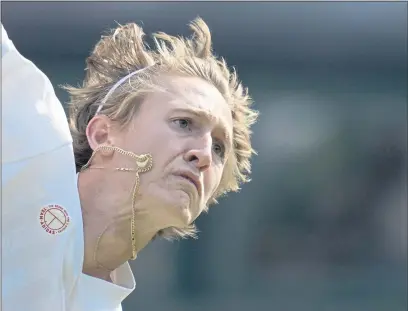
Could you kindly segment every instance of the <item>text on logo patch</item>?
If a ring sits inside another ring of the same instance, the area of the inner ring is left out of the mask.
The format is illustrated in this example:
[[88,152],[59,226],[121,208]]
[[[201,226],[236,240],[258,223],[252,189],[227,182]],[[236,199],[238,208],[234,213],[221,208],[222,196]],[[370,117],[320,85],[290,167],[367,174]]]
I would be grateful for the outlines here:
[[61,206],[57,204],[51,204],[42,208],[40,212],[39,218],[41,227],[48,233],[53,235],[61,233],[66,229],[70,221],[70,218],[66,210]]

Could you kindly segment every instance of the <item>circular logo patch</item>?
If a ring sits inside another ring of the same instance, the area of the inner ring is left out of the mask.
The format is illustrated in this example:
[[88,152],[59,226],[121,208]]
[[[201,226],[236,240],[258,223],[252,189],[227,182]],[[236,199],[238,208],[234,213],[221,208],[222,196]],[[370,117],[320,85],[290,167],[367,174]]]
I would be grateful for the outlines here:
[[61,233],[66,229],[70,221],[70,217],[65,209],[59,205],[55,204],[51,204],[41,209],[39,218],[42,228],[48,233],[53,235]]

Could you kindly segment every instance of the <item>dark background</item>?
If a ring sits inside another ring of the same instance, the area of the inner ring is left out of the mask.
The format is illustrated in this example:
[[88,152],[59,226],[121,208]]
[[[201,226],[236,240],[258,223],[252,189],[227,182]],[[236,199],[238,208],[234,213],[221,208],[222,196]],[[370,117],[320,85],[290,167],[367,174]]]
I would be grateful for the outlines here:
[[215,51],[238,69],[241,78],[248,87],[261,113],[260,120],[254,128],[253,143],[259,154],[253,161],[253,181],[238,194],[232,194],[199,219],[200,237],[199,241],[155,242],[146,249],[133,264],[138,289],[124,302],[124,310],[213,311],[241,310],[364,311],[402,311],[407,309],[407,19],[407,3],[368,3],[312,2],[308,3],[214,2],[82,2],[1,2],[2,22],[20,52],[33,61],[49,76],[64,106],[68,96],[57,86],[67,83],[77,85],[84,76],[85,59],[103,32],[119,23],[134,21],[142,24],[146,33],[164,31],[173,34],[188,34],[187,23],[198,15],[205,19],[213,33]]

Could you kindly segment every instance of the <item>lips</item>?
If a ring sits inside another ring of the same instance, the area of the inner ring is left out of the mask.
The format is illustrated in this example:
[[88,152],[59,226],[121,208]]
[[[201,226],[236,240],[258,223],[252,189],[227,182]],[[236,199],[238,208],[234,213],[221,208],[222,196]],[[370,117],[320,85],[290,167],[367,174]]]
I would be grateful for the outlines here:
[[193,184],[196,188],[200,196],[201,194],[201,184],[199,176],[198,176],[191,172],[185,171],[181,172],[177,172],[175,175],[179,177],[181,177],[187,180]]

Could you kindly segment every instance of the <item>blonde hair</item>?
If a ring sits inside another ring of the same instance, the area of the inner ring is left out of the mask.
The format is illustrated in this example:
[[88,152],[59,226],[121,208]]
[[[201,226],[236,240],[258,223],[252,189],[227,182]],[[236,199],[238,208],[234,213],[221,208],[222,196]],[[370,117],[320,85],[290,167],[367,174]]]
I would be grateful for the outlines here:
[[[86,76],[81,87],[64,86],[70,95],[69,111],[69,120],[73,141],[77,171],[88,161],[92,153],[86,135],[86,127],[95,114],[101,102],[109,91],[120,79],[137,70],[145,69],[131,77],[119,86],[107,99],[100,112],[125,127],[137,112],[138,107],[147,93],[156,90],[158,86],[155,78],[167,73],[172,73],[202,78],[216,87],[225,99],[231,109],[233,121],[233,152],[229,157],[219,186],[210,203],[216,203],[217,198],[230,191],[238,191],[241,183],[248,182],[251,170],[250,159],[255,152],[251,145],[251,125],[256,122],[258,112],[251,109],[252,101],[248,94],[248,90],[242,86],[234,69],[230,70],[223,58],[218,58],[213,54],[210,30],[206,24],[200,17],[189,24],[194,34],[189,38],[171,36],[162,32],[153,34],[155,49],[150,49],[143,39],[145,35],[141,27],[134,23],[130,23],[112,30],[97,43],[92,53],[87,59]],[[180,236],[192,235],[193,230],[181,231],[174,228],[173,232]]]

